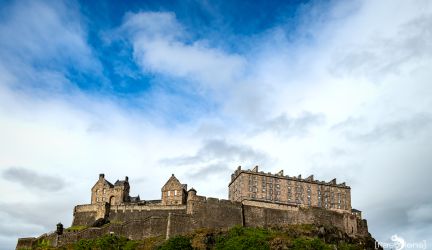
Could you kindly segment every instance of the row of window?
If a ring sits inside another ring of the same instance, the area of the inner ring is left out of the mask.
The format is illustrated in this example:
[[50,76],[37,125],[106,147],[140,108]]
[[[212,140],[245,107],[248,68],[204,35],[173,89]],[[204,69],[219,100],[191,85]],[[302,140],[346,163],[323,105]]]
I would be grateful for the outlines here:
[[105,197],[100,197],[102,198],[98,197],[96,199],[97,202],[102,201],[102,202],[105,201]]
[[[96,192],[98,194],[100,194],[100,189],[97,189]],[[103,194],[106,194],[106,189],[103,189]]]
[[167,196],[170,197],[172,193],[175,197],[176,196],[180,194],[181,193],[176,190],[175,189],[173,193],[170,192],[172,191],[167,191]]

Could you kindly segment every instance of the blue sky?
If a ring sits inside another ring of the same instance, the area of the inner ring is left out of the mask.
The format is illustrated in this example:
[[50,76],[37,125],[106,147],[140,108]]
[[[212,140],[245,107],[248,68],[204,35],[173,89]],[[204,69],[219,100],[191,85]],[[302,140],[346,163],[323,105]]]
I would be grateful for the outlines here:
[[353,207],[363,211],[373,235],[381,241],[388,241],[395,233],[409,242],[432,241],[432,195],[424,191],[429,187],[432,138],[432,89],[430,85],[432,61],[432,7],[430,1],[422,0],[370,1],[20,1],[0,1],[0,193],[0,249],[12,249],[18,237],[37,235],[52,230],[56,222],[71,223],[73,205],[87,203],[91,197],[89,191],[100,172],[113,181],[126,175],[130,177],[132,194],[147,199],[159,199],[161,186],[172,173],[202,195],[226,198],[229,177],[239,164],[248,169],[258,164],[263,171],[277,172],[282,169],[289,175],[315,175],[316,179],[329,181],[334,178],[351,186]]

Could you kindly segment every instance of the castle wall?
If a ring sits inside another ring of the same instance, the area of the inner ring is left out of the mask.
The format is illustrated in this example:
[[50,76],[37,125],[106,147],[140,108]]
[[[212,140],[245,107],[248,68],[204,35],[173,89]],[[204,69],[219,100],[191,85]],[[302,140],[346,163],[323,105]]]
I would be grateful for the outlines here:
[[98,209],[97,205],[90,204],[92,205],[81,205],[75,206],[74,210],[72,226],[90,226],[96,219],[98,215]]
[[[364,236],[367,235],[367,225],[356,217],[348,213],[343,213],[317,208],[310,208],[296,207],[285,205],[280,205],[269,203],[265,203],[245,201],[243,205],[245,226],[254,227],[263,227],[276,225],[299,224],[309,224],[332,225],[351,235],[360,235]],[[358,224],[361,225],[361,231],[358,227]]]
[[36,238],[32,237],[27,237],[29,238],[19,238],[18,241],[16,248],[17,249],[32,249],[33,246],[35,242]]
[[[171,237],[176,235],[188,233],[200,228],[228,228],[238,225],[253,227],[262,227],[292,224],[309,224],[332,225],[351,235],[368,236],[367,224],[365,220],[361,220],[349,213],[342,213],[319,208],[302,207],[280,204],[252,201],[236,202],[194,195],[188,199],[187,206],[135,205],[126,205],[112,206],[109,212],[110,223],[98,228],[89,228],[76,232],[66,232],[58,237],[55,233],[48,235],[43,235],[38,238],[27,238],[19,239],[17,249],[33,246],[37,240],[48,239],[52,246],[60,246],[83,239],[96,238],[106,234],[122,235],[130,239],[137,240],[155,236]],[[99,206],[83,205],[75,208],[74,224],[79,225],[87,225],[92,222]]]
[[165,217],[170,213],[186,214],[186,205],[180,206],[173,206],[151,205],[119,205],[117,206],[111,206],[109,215],[108,219],[112,222],[116,223],[120,222],[124,222],[134,220],[138,220],[153,216],[158,216]]
[[227,200],[212,198],[207,198],[203,196],[194,196],[188,200],[188,213],[190,213],[194,219],[192,225],[195,228],[226,228],[231,227],[235,225],[242,225],[242,206],[240,202],[235,202]]

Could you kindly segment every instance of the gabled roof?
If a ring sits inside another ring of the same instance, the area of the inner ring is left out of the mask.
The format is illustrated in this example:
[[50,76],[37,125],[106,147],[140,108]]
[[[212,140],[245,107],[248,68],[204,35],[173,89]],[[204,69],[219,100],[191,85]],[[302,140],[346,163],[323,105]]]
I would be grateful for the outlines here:
[[123,181],[117,180],[114,185],[117,186],[121,186],[125,184],[126,183],[128,182],[124,180],[121,180]]
[[[104,180],[104,185],[108,185],[110,188],[114,187],[114,185],[105,179]],[[94,185],[92,188],[93,189],[96,185],[97,184],[99,183],[99,179]]]
[[162,188],[162,191],[170,190],[175,189],[186,189],[187,187],[187,185],[185,184],[181,184],[179,180],[172,174],[172,175],[168,181],[165,184]]

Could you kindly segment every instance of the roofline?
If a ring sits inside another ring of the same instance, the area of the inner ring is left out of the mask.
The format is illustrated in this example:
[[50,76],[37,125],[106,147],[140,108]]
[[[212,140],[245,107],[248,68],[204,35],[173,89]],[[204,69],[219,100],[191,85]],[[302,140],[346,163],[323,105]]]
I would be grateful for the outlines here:
[[248,173],[256,175],[272,177],[281,179],[290,180],[308,183],[315,184],[323,185],[327,186],[336,187],[340,188],[351,189],[350,186],[344,185],[346,186],[342,186],[339,184],[333,184],[322,181],[315,180],[313,181],[306,180],[293,177],[283,176],[269,173],[259,172],[254,172],[250,170],[239,170],[238,174],[235,177],[229,184],[228,187],[243,173]]

